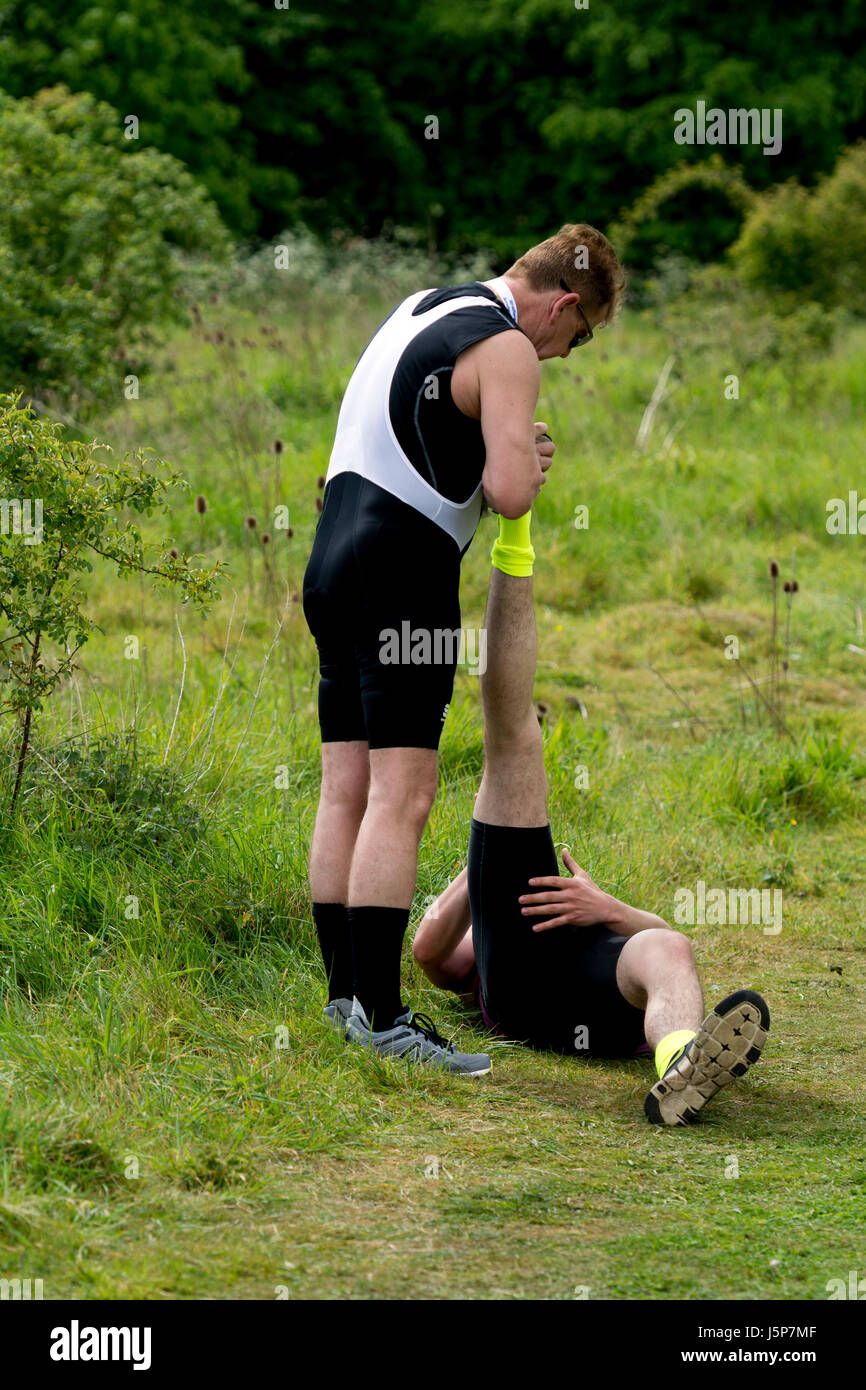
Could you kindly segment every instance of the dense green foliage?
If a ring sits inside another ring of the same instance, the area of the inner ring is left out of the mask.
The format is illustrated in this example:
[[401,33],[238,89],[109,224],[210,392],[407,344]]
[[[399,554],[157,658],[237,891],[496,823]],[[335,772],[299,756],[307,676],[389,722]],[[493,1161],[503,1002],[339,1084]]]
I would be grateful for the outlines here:
[[793,181],[771,190],[755,200],[730,257],[748,282],[778,296],[782,300],[807,299],[828,308],[843,306],[861,314],[866,312],[866,143],[860,143],[845,153],[831,175],[821,180],[813,193]]
[[756,205],[756,193],[747,185],[738,169],[727,165],[715,151],[706,161],[698,164],[682,162],[659,176],[637,200],[620,222],[610,228],[610,235],[620,255],[632,269],[647,270],[656,266],[662,257],[673,256],[703,263],[716,260],[734,240],[746,216]]
[[202,188],[173,156],[125,139],[115,111],[85,94],[71,95],[62,87],[43,91],[33,100],[14,101],[0,95],[0,313],[0,382],[5,389],[20,387],[35,395],[56,389],[77,409],[124,391],[124,376],[155,323],[177,316],[183,251],[218,257],[228,242],[215,209]]
[[[807,181],[831,167],[842,148],[866,132],[866,37],[859,3],[830,6],[755,0],[745,24],[729,9],[671,0],[649,7],[640,0],[578,9],[567,0],[488,0],[468,6],[455,0],[340,0],[281,9],[251,0],[220,0],[204,7],[189,0],[127,0],[120,6],[92,0],[72,0],[60,9],[41,0],[6,0],[0,32],[0,88],[18,97],[58,82],[89,92],[141,120],[142,140],[179,157],[204,182],[234,231],[269,236],[300,220],[320,231],[339,226],[374,235],[389,223],[409,225],[455,249],[481,243],[506,256],[563,220],[585,219],[606,227],[685,153],[673,140],[674,111],[704,98],[708,105],[783,109],[783,150],[770,158],[758,146],[727,146],[721,152],[758,189],[794,176]],[[731,234],[721,201],[709,210],[681,209],[696,225],[703,220],[708,248]],[[689,162],[706,160],[706,147],[688,149]],[[427,117],[439,120],[438,139],[428,139]]]

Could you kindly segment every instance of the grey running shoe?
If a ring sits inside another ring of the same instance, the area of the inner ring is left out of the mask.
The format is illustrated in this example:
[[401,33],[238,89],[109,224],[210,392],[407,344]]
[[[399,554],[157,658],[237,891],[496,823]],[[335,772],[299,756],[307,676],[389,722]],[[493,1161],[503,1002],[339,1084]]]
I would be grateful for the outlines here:
[[760,1057],[770,1026],[769,1010],[762,996],[750,990],[739,990],[718,1004],[661,1079],[653,1086],[646,1099],[644,1109],[649,1120],[658,1125],[681,1126],[695,1122],[701,1109],[720,1089],[745,1073]]
[[352,1011],[352,999],[338,998],[329,1002],[323,1009],[323,1021],[340,1033],[345,1033],[347,1023]]
[[393,1027],[380,1031],[372,1031],[362,1007],[356,997],[346,1027],[346,1037],[383,1057],[393,1057],[419,1061],[457,1074],[479,1076],[489,1073],[493,1067],[490,1057],[485,1054],[468,1054],[459,1052],[454,1045],[439,1034],[430,1018],[426,1015],[407,1011],[397,1018]]

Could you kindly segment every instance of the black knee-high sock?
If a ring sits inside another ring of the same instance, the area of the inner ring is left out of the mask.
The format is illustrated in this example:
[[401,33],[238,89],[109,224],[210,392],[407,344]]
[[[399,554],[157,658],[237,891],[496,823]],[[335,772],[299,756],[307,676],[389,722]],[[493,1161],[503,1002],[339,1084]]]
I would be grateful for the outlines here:
[[352,999],[354,971],[350,930],[347,909],[342,903],[313,903],[312,910],[324,965],[329,984],[329,1000],[341,998]]
[[374,1030],[379,1031],[392,1027],[395,1020],[404,1010],[400,997],[400,970],[402,942],[408,925],[409,909],[366,906],[348,908],[354,967],[354,992]]

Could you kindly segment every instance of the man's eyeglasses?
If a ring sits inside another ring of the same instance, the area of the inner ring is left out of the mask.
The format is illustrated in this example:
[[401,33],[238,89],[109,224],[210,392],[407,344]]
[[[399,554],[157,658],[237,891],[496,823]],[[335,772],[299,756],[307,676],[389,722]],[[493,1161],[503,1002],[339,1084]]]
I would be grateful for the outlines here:
[[[578,311],[586,327],[586,331],[577,333],[569,344],[569,350],[586,344],[592,340],[593,336],[593,330],[588,321],[584,312],[579,303],[573,305]],[[561,278],[560,283],[561,288],[568,293],[573,293],[565,282]]]

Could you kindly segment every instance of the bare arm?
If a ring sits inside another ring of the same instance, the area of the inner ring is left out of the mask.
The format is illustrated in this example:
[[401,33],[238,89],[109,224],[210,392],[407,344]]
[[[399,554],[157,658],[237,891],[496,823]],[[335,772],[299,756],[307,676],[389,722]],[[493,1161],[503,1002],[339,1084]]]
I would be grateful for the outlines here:
[[542,931],[564,925],[604,925],[617,934],[631,936],[651,928],[669,928],[667,923],[655,914],[622,902],[598,887],[590,877],[576,862],[567,850],[563,850],[563,860],[573,877],[563,878],[549,876],[531,879],[529,884],[543,891],[521,896],[522,914],[528,917],[540,917],[548,919],[534,924],[533,931]]
[[427,976],[437,987],[460,993],[471,993],[475,978],[475,959],[472,938],[468,886],[468,873],[465,868],[447,887],[429,908],[416,930],[413,942],[413,954],[416,961]]
[[481,481],[485,497],[492,508],[507,518],[518,518],[529,510],[545,479],[535,446],[534,414],[540,386],[540,369],[535,350],[523,333],[506,332],[477,344],[474,350],[479,386],[482,430],[486,451],[486,461]]

